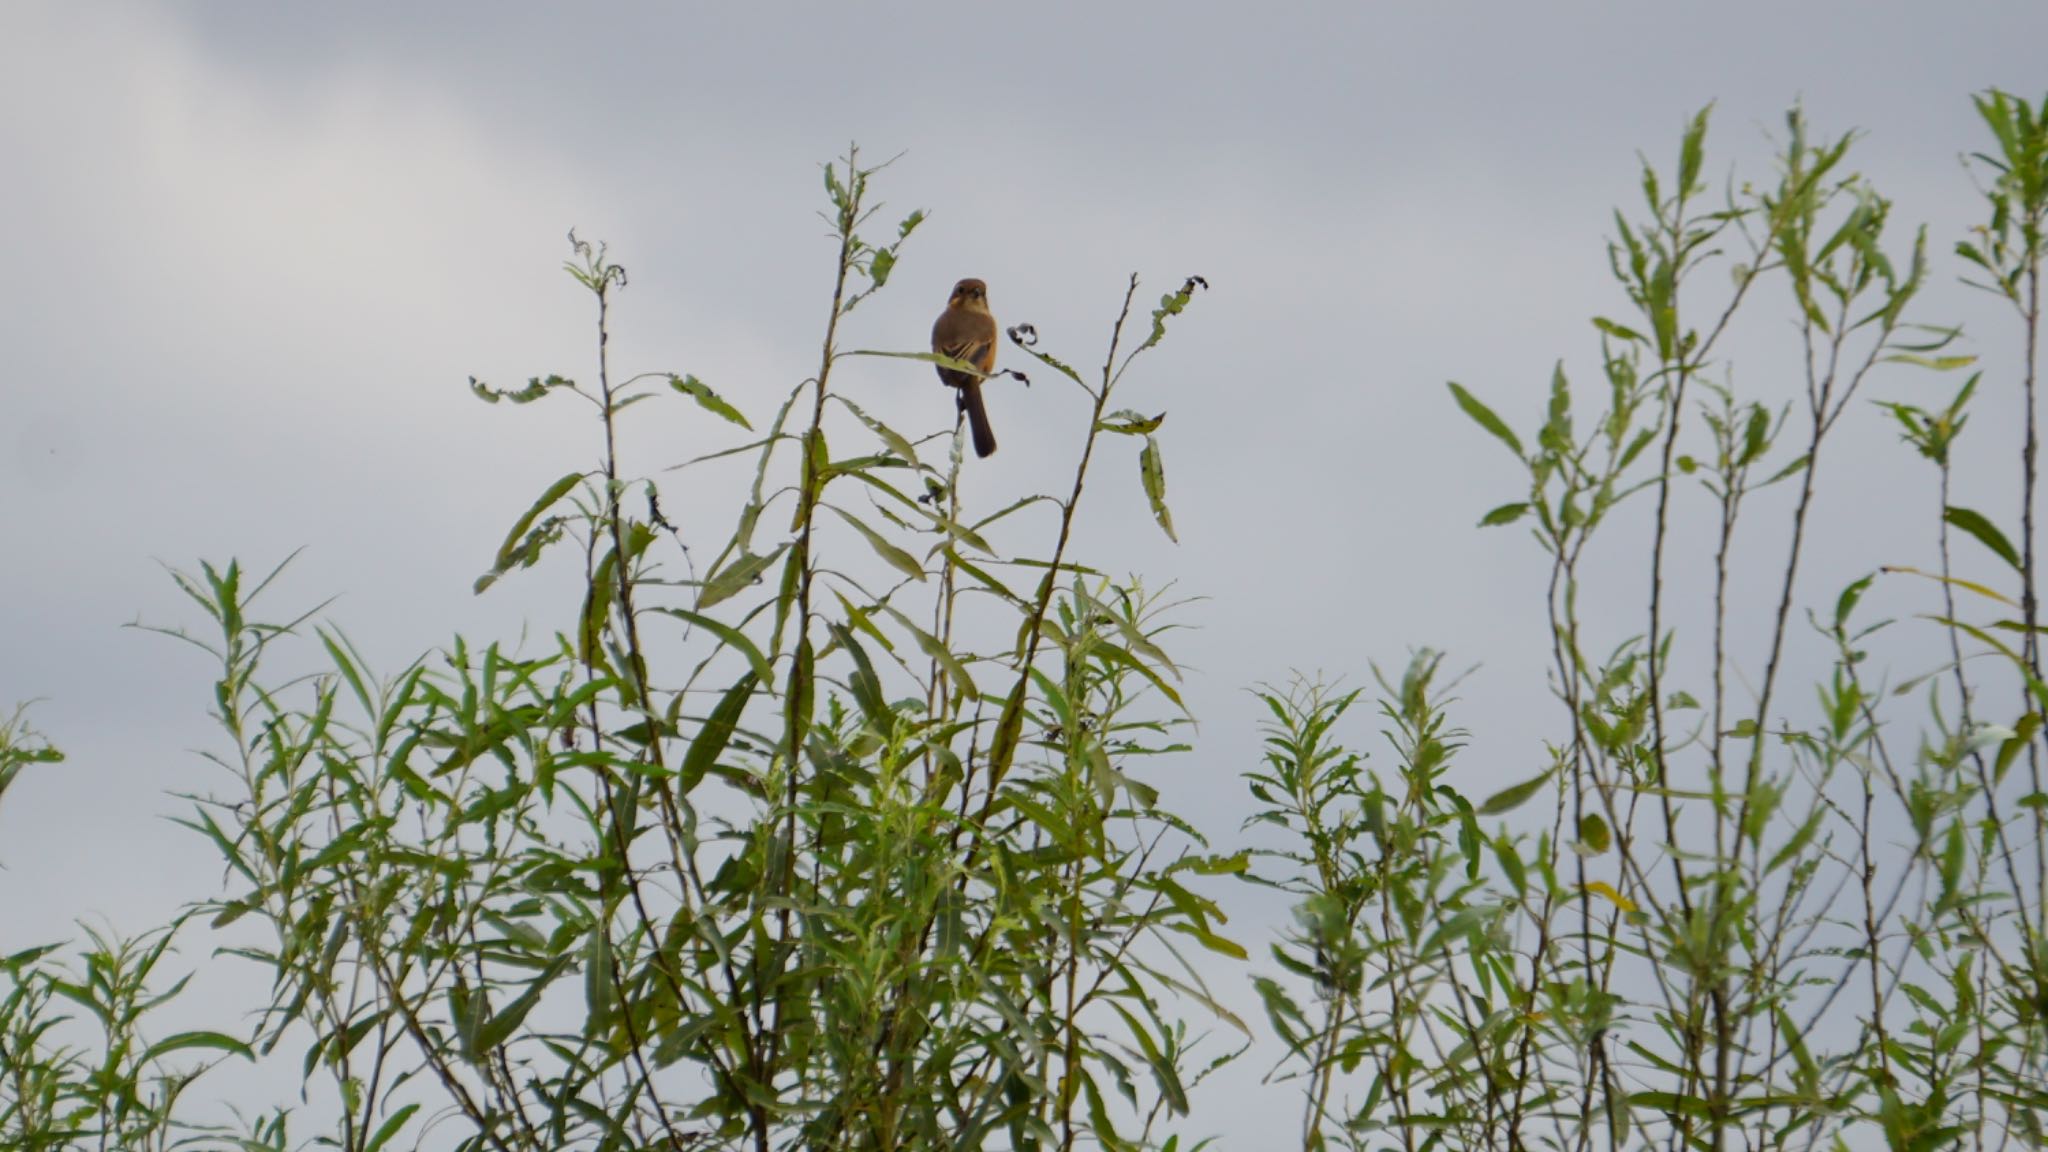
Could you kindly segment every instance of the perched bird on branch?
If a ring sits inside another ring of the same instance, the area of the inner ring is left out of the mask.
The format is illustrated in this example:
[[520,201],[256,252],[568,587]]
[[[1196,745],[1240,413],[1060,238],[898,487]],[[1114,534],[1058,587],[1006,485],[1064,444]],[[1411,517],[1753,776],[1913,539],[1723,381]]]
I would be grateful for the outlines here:
[[[972,364],[985,375],[994,374],[997,324],[988,306],[984,281],[968,278],[957,282],[946,307],[933,326],[931,344],[935,353]],[[941,366],[936,369],[942,382],[955,389],[958,408],[967,414],[976,455],[984,458],[996,452],[997,444],[984,404],[980,377]]]

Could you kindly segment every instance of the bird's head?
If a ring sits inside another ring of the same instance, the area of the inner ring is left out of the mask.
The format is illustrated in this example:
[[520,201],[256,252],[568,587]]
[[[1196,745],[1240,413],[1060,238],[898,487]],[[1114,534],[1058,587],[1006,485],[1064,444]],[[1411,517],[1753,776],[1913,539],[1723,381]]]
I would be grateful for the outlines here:
[[949,306],[982,312],[988,312],[985,283],[979,279],[970,278],[960,280],[955,286],[949,301]]

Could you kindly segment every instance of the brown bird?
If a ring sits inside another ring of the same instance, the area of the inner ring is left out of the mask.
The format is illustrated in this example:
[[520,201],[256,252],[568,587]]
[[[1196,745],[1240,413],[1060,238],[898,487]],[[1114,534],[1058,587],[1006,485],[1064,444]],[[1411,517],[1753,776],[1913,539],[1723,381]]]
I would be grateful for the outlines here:
[[[986,301],[986,286],[982,280],[969,278],[958,281],[944,310],[933,326],[931,341],[933,352],[972,364],[985,375],[994,373],[997,325]],[[958,408],[968,416],[976,455],[984,458],[996,452],[997,444],[984,405],[980,377],[941,366],[936,369],[942,382],[955,389]]]

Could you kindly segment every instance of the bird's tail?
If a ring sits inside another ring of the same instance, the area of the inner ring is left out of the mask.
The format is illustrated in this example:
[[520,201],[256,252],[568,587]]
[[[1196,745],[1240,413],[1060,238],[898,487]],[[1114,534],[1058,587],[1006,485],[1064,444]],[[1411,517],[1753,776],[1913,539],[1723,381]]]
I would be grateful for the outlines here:
[[958,406],[968,416],[975,453],[980,457],[990,456],[997,450],[997,443],[983,401],[981,383],[977,381],[958,388]]

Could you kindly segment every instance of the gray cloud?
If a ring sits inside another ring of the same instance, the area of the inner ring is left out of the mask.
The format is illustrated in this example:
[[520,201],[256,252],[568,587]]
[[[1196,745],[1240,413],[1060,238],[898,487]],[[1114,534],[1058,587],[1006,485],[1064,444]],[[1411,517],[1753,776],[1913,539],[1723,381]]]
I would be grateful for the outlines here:
[[[1955,155],[1978,140],[1967,94],[1995,83],[2035,92],[2048,10],[2012,4],[1305,6],[1255,16],[1235,6],[1041,5],[1005,13],[969,6],[611,7],[603,16],[543,5],[160,6],[15,4],[0,15],[0,154],[7,155],[9,227],[0,234],[0,462],[10,546],[0,558],[0,702],[46,696],[35,716],[73,762],[25,777],[0,810],[0,892],[19,942],[59,937],[79,914],[140,928],[215,878],[194,839],[149,818],[181,807],[163,791],[200,787],[207,671],[185,650],[115,628],[130,619],[190,620],[154,562],[240,555],[260,564],[311,544],[278,601],[296,607],[344,591],[334,612],[387,667],[458,631],[507,635],[555,620],[561,582],[525,577],[478,601],[467,585],[529,493],[590,455],[553,417],[480,408],[460,386],[588,365],[588,307],[557,269],[567,226],[610,241],[635,274],[616,321],[620,355],[634,366],[695,372],[757,413],[812,370],[831,257],[817,234],[817,165],[857,138],[875,156],[906,152],[880,185],[892,211],[935,210],[892,289],[856,315],[855,346],[914,348],[953,278],[983,275],[1004,320],[1032,319],[1061,354],[1092,363],[1128,272],[1143,271],[1152,294],[1198,272],[1214,283],[1135,380],[1134,404],[1161,409],[1180,547],[1157,536],[1126,461],[1082,525],[1088,555],[1209,599],[1182,640],[1203,740],[1165,783],[1176,804],[1229,837],[1256,746],[1245,685],[1304,666],[1353,677],[1424,642],[1487,665],[1463,690],[1476,738],[1460,782],[1481,794],[1538,766],[1546,721],[1535,553],[1512,532],[1471,531],[1479,512],[1514,495],[1513,469],[1447,405],[1441,382],[1453,377],[1526,419],[1556,358],[1590,373],[1588,314],[1620,310],[1599,247],[1611,204],[1634,201],[1635,150],[1666,156],[1686,115],[1715,99],[1714,164],[1762,176],[1768,129],[1801,97],[1821,128],[1870,130],[1858,158],[1910,220],[1934,220],[1938,254],[1977,213]],[[1810,591],[1888,559],[1886,528],[1929,497],[1887,431],[1870,421],[1839,446],[1873,477],[1863,492],[1834,494],[1839,534],[1820,541]],[[993,398],[1006,447],[980,478],[991,508],[1029,490],[1068,458],[1074,399],[1043,382]],[[876,361],[850,369],[846,383],[890,421],[918,428],[946,419],[921,374]],[[1208,1098],[1201,1121],[1256,1147],[1265,1110],[1294,1104],[1247,1067]],[[702,425],[662,416],[633,445],[662,463],[715,446]],[[1788,384],[1768,330],[1737,345],[1737,383]],[[1983,302],[1946,285],[1930,293],[1929,313],[2000,331]],[[730,512],[678,500],[686,528],[718,533]],[[1287,911],[1240,900],[1248,943]],[[1617,637],[1634,627],[1631,600],[1607,616]]]

